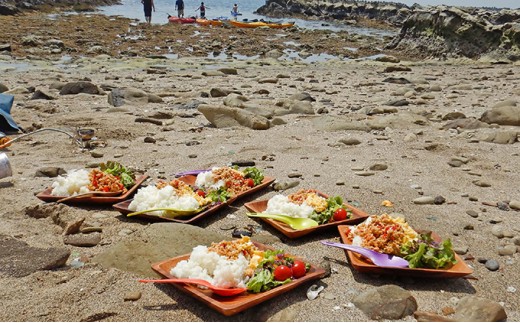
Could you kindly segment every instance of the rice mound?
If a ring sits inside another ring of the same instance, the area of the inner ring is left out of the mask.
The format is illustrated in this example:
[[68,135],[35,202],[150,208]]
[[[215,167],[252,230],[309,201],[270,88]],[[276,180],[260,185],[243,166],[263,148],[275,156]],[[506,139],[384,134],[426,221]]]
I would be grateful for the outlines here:
[[236,260],[231,260],[212,251],[208,251],[208,246],[196,246],[193,250],[188,260],[184,260],[178,263],[175,267],[171,269],[170,273],[177,278],[192,278],[205,280],[216,286],[225,288],[246,287],[246,281],[245,272],[250,262],[240,253]]
[[[133,211],[141,211],[158,208],[171,208],[181,210],[194,210],[199,208],[199,203],[193,196],[177,196],[172,186],[168,185],[160,189],[152,185],[139,189],[131,203],[129,204],[128,208]],[[155,211],[149,213],[155,215],[161,215],[163,211]]]
[[267,204],[267,208],[263,213],[272,214],[279,214],[284,215],[301,218],[307,218],[313,213],[314,209],[305,202],[300,205],[290,202],[287,196],[279,194],[274,196],[270,199]]
[[202,172],[198,174],[195,182],[195,186],[202,188],[218,190],[219,187],[225,186],[225,184],[224,180],[220,180],[216,182],[215,182],[213,174],[213,171],[219,169],[218,167],[213,167],[211,171]]
[[52,184],[52,188],[51,195],[58,196],[70,196],[89,192],[88,185],[90,184],[89,175],[89,171],[83,169],[78,170],[72,170],[64,177],[60,175],[56,179]]

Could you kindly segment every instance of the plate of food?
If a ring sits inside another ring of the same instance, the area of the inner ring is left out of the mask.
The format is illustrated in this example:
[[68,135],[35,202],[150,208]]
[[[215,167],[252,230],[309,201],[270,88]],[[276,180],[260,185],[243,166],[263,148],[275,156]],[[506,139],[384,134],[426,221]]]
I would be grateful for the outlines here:
[[68,172],[66,176],[58,176],[51,186],[40,193],[35,196],[46,202],[97,204],[112,204],[123,201],[129,198],[146,179],[148,175],[141,175],[137,176],[131,171],[121,164],[113,161],[109,161],[106,163],[101,163],[99,167],[91,170],[82,169],[72,170]]
[[323,277],[325,273],[323,269],[313,265],[300,258],[288,254],[281,250],[276,250],[262,244],[251,242],[248,236],[236,240],[214,243],[210,246],[198,246],[194,248],[191,254],[180,256],[151,265],[153,269],[163,276],[169,278],[191,278],[202,279],[217,287],[226,288],[246,288],[245,292],[232,296],[222,296],[195,284],[171,283],[177,288],[204,303],[213,309],[227,316],[231,316],[265,301],[285,293],[309,281],[315,280]]
[[116,204],[114,208],[128,216],[135,216],[153,220],[161,220],[185,223],[192,223],[214,212],[241,197],[266,187],[273,182],[275,178],[264,177],[261,171],[254,167],[249,167],[243,170],[230,167],[217,167],[210,170],[201,171],[196,175],[185,175],[168,182],[160,181],[154,186],[149,186],[139,189],[133,199]]
[[367,213],[348,204],[343,202],[342,198],[338,196],[331,197],[314,189],[302,189],[295,193],[286,196],[278,194],[267,200],[260,200],[247,203],[244,204],[247,209],[261,216],[265,214],[272,215],[280,215],[299,219],[308,218],[314,220],[317,224],[311,227],[301,229],[293,228],[287,224],[271,218],[263,218],[261,219],[288,237],[293,239],[301,237],[315,231],[325,230],[339,225],[354,224],[361,222],[369,216]]
[[449,239],[442,240],[436,233],[429,231],[412,229],[403,218],[390,216],[386,214],[371,216],[357,226],[339,225],[338,229],[343,243],[366,248],[385,254],[397,256],[406,259],[409,264],[406,268],[392,268],[376,266],[368,259],[351,251],[345,251],[350,262],[354,269],[363,272],[381,274],[391,274],[428,277],[449,278],[461,277],[472,274],[473,270],[464,262],[462,258],[453,251],[452,245]]

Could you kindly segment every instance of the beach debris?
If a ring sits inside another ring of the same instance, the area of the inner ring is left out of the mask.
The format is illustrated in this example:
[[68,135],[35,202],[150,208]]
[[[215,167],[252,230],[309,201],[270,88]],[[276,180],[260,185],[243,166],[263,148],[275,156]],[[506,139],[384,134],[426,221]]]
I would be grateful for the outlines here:
[[307,291],[307,297],[309,300],[313,300],[317,298],[321,291],[322,292],[324,290],[324,286],[312,285]]

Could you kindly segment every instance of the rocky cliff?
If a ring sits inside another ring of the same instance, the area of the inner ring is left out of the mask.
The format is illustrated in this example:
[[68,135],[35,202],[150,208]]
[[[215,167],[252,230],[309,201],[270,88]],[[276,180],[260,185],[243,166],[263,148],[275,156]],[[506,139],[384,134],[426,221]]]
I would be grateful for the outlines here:
[[14,15],[26,10],[36,10],[47,7],[48,8],[62,7],[67,8],[88,9],[92,9],[97,6],[118,4],[121,0],[50,0],[26,0],[22,1],[18,0],[0,0],[0,15]]
[[292,16],[306,18],[346,20],[355,20],[362,17],[388,23],[392,25],[401,27],[401,31],[386,48],[391,49],[415,50],[423,56],[442,57],[460,57],[479,58],[483,56],[487,56],[495,60],[507,60],[516,61],[520,59],[520,10],[485,8],[461,8],[440,6],[436,7],[424,7],[417,5],[410,7],[403,4],[387,2],[343,0],[267,0],[265,5],[256,11],[260,14],[275,17],[285,17]]

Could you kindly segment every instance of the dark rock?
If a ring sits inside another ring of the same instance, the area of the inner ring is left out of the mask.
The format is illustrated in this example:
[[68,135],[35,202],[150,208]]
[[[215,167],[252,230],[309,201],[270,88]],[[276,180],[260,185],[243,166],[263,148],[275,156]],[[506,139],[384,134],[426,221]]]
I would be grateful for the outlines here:
[[394,100],[386,102],[385,105],[392,106],[406,106],[410,104],[407,100],[403,99],[398,99],[400,100]]
[[389,66],[385,68],[383,72],[385,73],[400,72],[404,71],[405,72],[412,71],[412,69],[408,67],[402,66]]
[[212,88],[210,91],[210,96],[213,97],[225,97],[231,93],[232,93],[232,90],[230,90],[219,88]]
[[237,161],[233,161],[232,160],[231,165],[235,165],[241,167],[249,167],[254,166],[257,164],[253,161],[241,160]]
[[69,235],[78,233],[80,230],[81,225],[82,225],[85,220],[85,218],[81,218],[66,224],[63,233],[63,235]]
[[401,78],[394,77],[391,77],[384,79],[383,82],[397,84],[409,84],[411,83],[408,79],[400,77]]
[[504,308],[498,303],[494,301],[474,296],[465,296],[459,301],[455,310],[454,318],[456,321],[471,322],[492,322],[507,321],[507,315]]
[[45,100],[55,100],[56,98],[40,90],[36,90],[33,94],[30,99],[32,100],[36,100],[40,99]]
[[434,204],[437,205],[441,205],[445,203],[446,199],[442,196],[436,196],[434,199]]
[[63,168],[59,167],[42,167],[37,170],[35,174],[36,177],[48,177],[52,178],[57,177],[57,176],[66,174],[66,172]]
[[23,277],[31,274],[37,271],[44,270],[52,270],[64,266],[70,254],[69,250],[61,248],[38,248],[32,247],[24,242],[5,235],[0,235],[0,272],[15,277]]
[[58,94],[63,95],[70,95],[82,93],[91,94],[102,94],[102,91],[95,85],[89,82],[84,81],[80,81],[78,82],[73,82],[65,84]]
[[396,285],[386,285],[375,288],[372,288],[354,297],[352,302],[368,316],[371,320],[397,320],[413,314],[417,309],[417,302],[410,292]]
[[12,50],[11,44],[0,44],[0,52],[11,52]]
[[144,138],[144,142],[147,143],[156,143],[156,139],[152,137],[148,136]]
[[150,123],[158,125],[163,125],[163,121],[150,118],[145,118],[139,117],[134,120],[135,122],[144,123]]
[[442,120],[451,120],[464,119],[466,118],[465,114],[464,114],[460,112],[450,112],[446,114],[442,117]]

